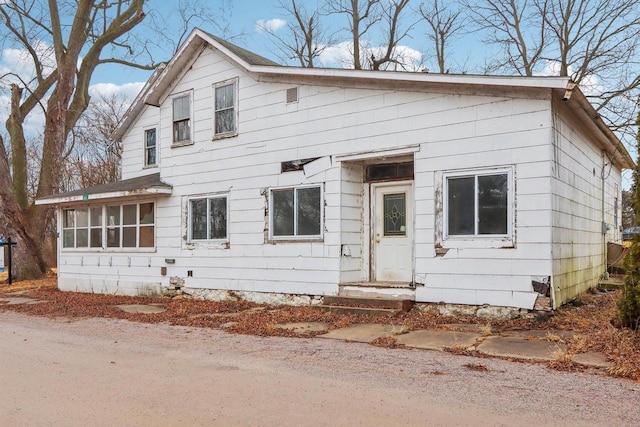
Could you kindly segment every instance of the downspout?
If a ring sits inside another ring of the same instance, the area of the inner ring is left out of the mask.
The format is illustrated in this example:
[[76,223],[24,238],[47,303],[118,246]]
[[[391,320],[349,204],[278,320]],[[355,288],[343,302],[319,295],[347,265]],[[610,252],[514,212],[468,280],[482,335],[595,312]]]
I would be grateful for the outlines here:
[[603,271],[601,277],[602,280],[608,280],[607,261],[607,243],[606,239],[607,233],[609,226],[605,221],[605,185],[606,181],[605,172],[607,165],[606,159],[607,161],[606,151],[602,149],[602,159],[601,182],[601,211],[602,243],[602,247],[603,261],[602,259]]

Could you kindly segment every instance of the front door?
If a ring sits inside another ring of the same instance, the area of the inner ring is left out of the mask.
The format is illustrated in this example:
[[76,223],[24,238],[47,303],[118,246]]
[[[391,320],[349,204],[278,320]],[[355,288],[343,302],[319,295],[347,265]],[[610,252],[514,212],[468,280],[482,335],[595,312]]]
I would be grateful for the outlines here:
[[373,237],[372,242],[373,264],[373,273],[376,281],[403,282],[412,282],[413,252],[413,198],[412,183],[386,183],[384,184],[372,184],[372,209]]

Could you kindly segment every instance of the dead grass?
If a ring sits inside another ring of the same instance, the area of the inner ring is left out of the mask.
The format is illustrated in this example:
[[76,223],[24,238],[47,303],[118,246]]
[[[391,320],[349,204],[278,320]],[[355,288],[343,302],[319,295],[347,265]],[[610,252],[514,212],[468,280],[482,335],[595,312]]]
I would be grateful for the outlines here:
[[486,365],[479,363],[468,363],[464,365],[462,366],[464,366],[470,370],[480,372],[489,372],[490,370]]
[[[577,369],[571,359],[572,355],[592,351],[603,353],[615,365],[606,372],[612,376],[628,378],[640,381],[640,332],[618,327],[615,304],[617,292],[582,296],[582,306],[569,306],[561,308],[547,321],[520,319],[505,321],[480,319],[473,317],[451,317],[434,315],[414,310],[396,317],[325,313],[308,307],[274,306],[260,305],[244,301],[211,302],[188,299],[150,298],[67,292],[61,292],[56,289],[56,276],[52,274],[41,280],[17,282],[10,286],[0,284],[0,294],[15,293],[38,300],[38,304],[0,304],[0,310],[9,310],[37,316],[76,318],[99,317],[127,319],[131,321],[151,323],[162,323],[191,327],[216,328],[224,327],[228,332],[265,336],[311,337],[323,332],[307,332],[301,333],[276,327],[277,323],[320,322],[327,324],[330,330],[361,323],[375,323],[396,325],[404,331],[442,327],[446,324],[479,324],[487,334],[518,330],[546,329],[551,332],[544,338],[551,342],[567,344],[567,352],[549,364],[553,369],[570,370]],[[114,307],[121,304],[156,304],[166,309],[165,313],[149,314],[128,314]],[[393,336],[376,340],[373,345],[389,348],[400,347]],[[564,330],[573,332],[573,337],[563,337],[551,331]],[[448,349],[454,353],[473,355],[468,349]]]

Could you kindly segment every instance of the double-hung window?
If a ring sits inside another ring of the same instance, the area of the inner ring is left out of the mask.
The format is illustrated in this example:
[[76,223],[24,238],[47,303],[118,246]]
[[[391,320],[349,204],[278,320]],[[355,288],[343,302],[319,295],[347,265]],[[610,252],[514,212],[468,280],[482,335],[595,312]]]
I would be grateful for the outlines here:
[[445,229],[446,237],[453,238],[500,238],[511,237],[512,227],[511,221],[513,217],[511,210],[513,194],[510,170],[491,170],[466,173],[458,173],[445,176],[444,184],[445,202]]
[[156,128],[145,130],[145,157],[144,166],[152,166],[156,165],[157,161],[157,137]]
[[275,239],[288,238],[320,238],[322,235],[322,198],[320,186],[306,186],[304,187],[288,188],[271,190],[270,223],[271,237]]
[[189,200],[189,237],[190,241],[228,240],[228,197],[221,195],[197,198],[193,198]]
[[89,212],[88,208],[84,207],[85,208],[65,209],[63,212],[63,223],[62,227],[63,241],[63,248],[85,248],[89,246]]
[[187,93],[173,98],[172,102],[173,112],[173,144],[188,143],[191,139],[191,93]]
[[214,85],[214,138],[218,137],[231,136],[237,134],[237,79],[226,81]]

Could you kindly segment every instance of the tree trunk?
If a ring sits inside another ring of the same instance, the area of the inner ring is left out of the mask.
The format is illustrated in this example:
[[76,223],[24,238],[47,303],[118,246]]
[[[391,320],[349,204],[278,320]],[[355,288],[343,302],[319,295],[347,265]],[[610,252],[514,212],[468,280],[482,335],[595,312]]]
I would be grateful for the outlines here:
[[26,230],[30,223],[29,212],[21,209],[16,200],[3,141],[0,136],[0,201],[2,205],[0,212],[0,234],[5,238],[10,238],[17,243],[12,249],[13,261],[13,277],[20,279],[30,279],[42,276],[46,270],[46,265],[39,246]]

